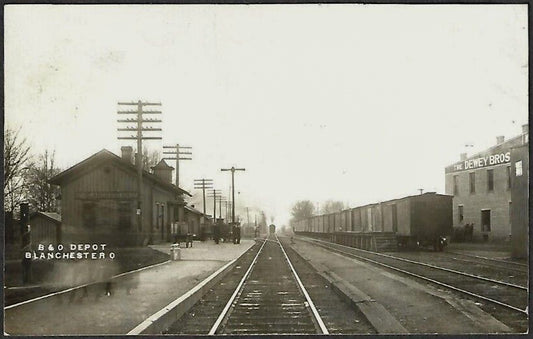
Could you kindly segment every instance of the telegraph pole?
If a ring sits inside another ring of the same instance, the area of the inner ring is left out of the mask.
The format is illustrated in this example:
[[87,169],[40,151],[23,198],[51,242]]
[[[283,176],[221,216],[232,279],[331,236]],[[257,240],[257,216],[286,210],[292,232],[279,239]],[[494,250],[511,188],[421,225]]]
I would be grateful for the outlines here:
[[220,190],[212,189],[211,192],[213,194],[209,195],[209,197],[213,197],[213,204],[214,202],[213,211],[214,211],[213,216],[214,217],[213,220],[215,224],[216,222],[216,202],[217,198],[221,196],[221,194]]
[[197,189],[202,189],[203,197],[203,209],[204,217],[206,214],[206,209],[205,190],[208,189],[212,189],[213,180],[211,179],[207,179],[204,178],[200,179],[194,179],[194,188]]
[[219,208],[219,217],[222,218],[222,202],[226,202],[226,201],[225,197],[221,196],[218,196]]
[[[136,162],[138,178],[137,210],[136,212],[137,216],[138,232],[142,231],[142,173],[143,169],[142,148],[142,140],[159,140],[163,137],[149,136],[143,136],[143,131],[151,132],[156,131],[161,131],[161,128],[147,127],[143,126],[143,123],[161,123],[161,119],[145,119],[143,115],[152,114],[161,114],[161,111],[151,110],[143,110],[143,107],[148,106],[161,106],[161,103],[142,102],[140,99],[138,102],[118,102],[118,105],[125,106],[136,106],[136,110],[124,110],[116,112],[119,114],[132,114],[136,115],[136,118],[118,119],[117,122],[130,124],[124,128],[118,128],[117,131],[123,131],[136,132],[136,135],[131,135],[127,137],[118,137],[118,139],[135,140],[137,141],[137,155]],[[135,126],[134,128],[131,124]]]
[[249,209],[250,208],[246,207],[247,219],[247,225],[248,227],[250,223],[249,216]]
[[[181,152],[182,148],[184,150],[190,150],[193,148],[191,147],[185,146],[181,146],[178,144],[174,145],[176,146],[163,146],[164,149],[172,149],[172,151],[163,151],[163,154],[173,155],[176,157],[165,157],[162,159],[172,160],[176,160],[176,180],[175,184],[178,188],[179,186],[179,161],[182,160],[192,160],[192,152]],[[180,157],[180,155],[187,155],[184,157]]]
[[221,171],[231,171],[232,177],[232,219],[232,223],[236,222],[235,221],[235,205],[234,186],[234,172],[237,171],[245,171],[245,168],[238,168],[232,167],[229,169],[221,169]]

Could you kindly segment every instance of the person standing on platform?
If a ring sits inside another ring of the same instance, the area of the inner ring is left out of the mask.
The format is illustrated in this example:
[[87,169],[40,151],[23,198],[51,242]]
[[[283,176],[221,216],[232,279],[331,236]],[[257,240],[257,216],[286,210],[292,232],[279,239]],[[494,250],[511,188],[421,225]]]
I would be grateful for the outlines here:
[[214,226],[213,224],[213,238],[216,244],[219,244],[220,238],[220,229],[219,225],[215,224]]
[[239,244],[240,242],[240,227],[239,223],[235,223],[233,226],[232,230],[233,238],[233,243],[235,244]]

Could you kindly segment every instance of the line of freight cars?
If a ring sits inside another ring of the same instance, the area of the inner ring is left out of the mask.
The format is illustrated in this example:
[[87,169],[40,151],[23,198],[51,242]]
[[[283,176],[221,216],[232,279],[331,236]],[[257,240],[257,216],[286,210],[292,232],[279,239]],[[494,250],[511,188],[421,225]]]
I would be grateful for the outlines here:
[[436,250],[442,251],[453,231],[452,212],[452,196],[430,192],[426,193],[353,208],[330,214],[314,216],[294,222],[294,233],[328,240],[336,243],[359,248],[377,251],[395,250],[399,247],[422,246],[432,246]]

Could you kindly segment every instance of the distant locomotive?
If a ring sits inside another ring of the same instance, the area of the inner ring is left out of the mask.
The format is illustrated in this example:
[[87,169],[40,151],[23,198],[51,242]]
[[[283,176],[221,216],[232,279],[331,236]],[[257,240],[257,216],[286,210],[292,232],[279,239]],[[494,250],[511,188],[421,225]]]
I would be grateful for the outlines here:
[[447,237],[452,234],[452,196],[429,192],[424,194],[411,196],[349,209],[334,213],[310,217],[296,222],[294,229],[295,233],[323,239],[344,245],[376,251],[385,250],[393,250],[399,247],[416,246],[433,246],[434,250],[442,251],[447,242]]
[[271,234],[275,234],[276,230],[276,226],[273,224],[272,223],[269,227],[269,233]]

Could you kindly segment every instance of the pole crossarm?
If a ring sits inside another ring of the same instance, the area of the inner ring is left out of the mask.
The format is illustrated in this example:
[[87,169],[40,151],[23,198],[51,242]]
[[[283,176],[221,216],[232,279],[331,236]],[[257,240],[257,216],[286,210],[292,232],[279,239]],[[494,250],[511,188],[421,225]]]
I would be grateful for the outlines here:
[[[118,102],[118,105],[132,106],[136,106],[136,110],[119,109],[116,114],[123,115],[136,115],[136,118],[117,119],[117,123],[126,123],[132,125],[123,127],[117,128],[117,132],[136,132],[136,135],[126,136],[116,136],[120,140],[137,140],[137,154],[139,155],[139,159],[142,159],[142,140],[161,140],[163,137],[155,136],[143,136],[143,132],[158,132],[163,130],[158,127],[149,127],[143,126],[143,123],[159,123],[163,121],[160,119],[146,119],[142,117],[146,114],[161,114],[161,111],[151,109],[143,110],[143,107],[152,105],[153,106],[161,106],[161,103],[149,102],[144,102],[140,100],[136,102]],[[143,185],[142,181],[143,163],[142,161],[136,161],[137,173],[137,208],[136,215],[138,232],[143,232],[142,218],[143,208]],[[153,235],[150,229],[150,237]]]
[[[162,131],[162,129],[160,128],[144,127],[139,130],[143,131]],[[117,131],[136,131],[139,129],[132,127],[128,127],[124,128],[117,128]]]
[[[117,111],[118,114],[137,114],[137,111],[131,110],[129,111]],[[157,111],[149,110],[147,111],[143,111],[143,114],[162,114],[162,112],[161,111]]]
[[[117,122],[126,123],[137,123],[140,121],[136,119],[118,119]],[[140,122],[143,123],[145,122],[150,123],[158,123],[162,122],[162,120],[156,119],[141,119]]]
[[245,171],[245,168],[236,168],[232,166],[232,167],[228,169],[226,168],[221,169],[221,171],[231,171],[232,177],[232,183],[231,187],[232,193],[232,203],[231,201],[232,207],[232,223],[235,223],[235,206],[234,183],[234,175],[235,171]]
[[[205,190],[208,189],[212,189],[213,181],[213,179],[203,178],[199,179],[194,179],[194,189],[202,189],[203,205],[203,214],[206,215],[206,202],[205,198],[206,198],[205,194]],[[170,146],[166,148],[170,148],[175,146]]]
[[[147,140],[160,140],[163,138],[161,137],[144,137],[144,136],[140,138],[140,139]],[[133,136],[131,137],[117,137],[117,139],[135,140],[139,139],[138,137]]]
[[138,101],[139,102],[118,102],[118,105],[127,105],[142,106],[153,105],[157,106],[161,106],[161,103],[154,103]]
[[190,149],[193,147],[187,147],[177,144],[175,145],[165,145],[164,144],[163,149],[167,149],[169,151],[163,151],[163,154],[172,155],[176,156],[174,157],[166,157],[163,159],[170,160],[175,160],[176,162],[176,180],[175,185],[179,187],[179,176],[180,172],[179,161],[182,160],[192,160],[192,157],[181,157],[178,155],[183,154],[191,154],[192,156],[192,152],[184,153],[180,153],[180,149],[186,148]]

